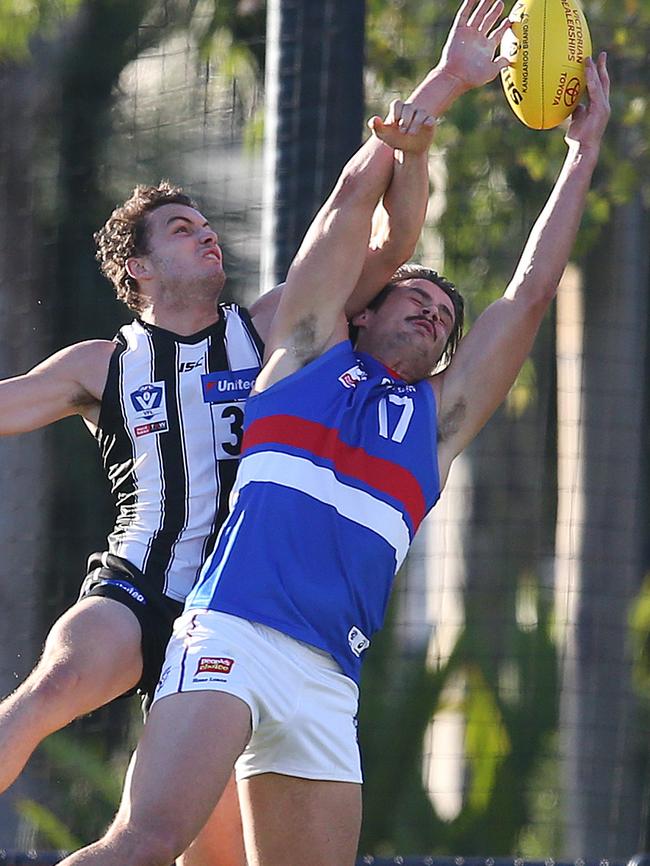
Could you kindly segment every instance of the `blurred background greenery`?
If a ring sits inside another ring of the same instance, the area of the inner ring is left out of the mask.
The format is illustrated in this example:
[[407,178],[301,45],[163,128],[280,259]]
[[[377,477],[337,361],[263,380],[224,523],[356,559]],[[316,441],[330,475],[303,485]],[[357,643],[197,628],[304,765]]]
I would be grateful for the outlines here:
[[[625,858],[648,846],[650,588],[642,581],[648,570],[648,282],[650,0],[584,0],[595,49],[607,49],[612,80],[612,120],[572,263],[563,280],[560,298],[506,403],[455,467],[443,500],[428,520],[397,582],[389,622],[366,661],[360,730],[367,779],[361,852],[517,855],[532,858]],[[229,295],[246,304],[283,273],[303,231],[362,134],[362,120],[402,94],[436,61],[455,9],[451,0],[327,0],[186,0],[3,0],[0,8],[0,376],[22,372],[54,349],[83,338],[110,337],[127,316],[96,271],[91,235],[134,184],[169,177],[189,189],[215,224],[225,249]],[[563,158],[562,131],[529,131],[514,118],[497,82],[459,101],[439,127],[431,158],[430,212],[417,257],[452,278],[467,295],[470,319],[502,291]],[[0,688],[6,694],[33,666],[49,624],[73,601],[90,551],[102,548],[113,515],[93,444],[79,423],[65,421],[54,429],[0,442],[2,577],[0,584]],[[47,741],[16,786],[0,799],[0,842],[7,848],[67,848],[95,837],[112,813],[140,718],[135,701],[119,701]],[[269,47],[283,51],[280,70],[265,70]],[[265,101],[273,74],[282,80],[278,104]],[[266,31],[273,15],[280,33]]]

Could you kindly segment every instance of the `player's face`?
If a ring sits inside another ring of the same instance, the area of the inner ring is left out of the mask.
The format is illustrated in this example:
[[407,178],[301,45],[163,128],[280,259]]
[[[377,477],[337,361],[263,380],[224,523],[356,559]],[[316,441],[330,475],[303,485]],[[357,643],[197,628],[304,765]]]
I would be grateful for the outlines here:
[[402,282],[389,294],[381,306],[369,315],[365,331],[361,332],[358,344],[359,348],[370,352],[412,380],[424,378],[430,374],[442,356],[455,322],[455,313],[453,304],[446,292],[437,285],[422,279],[411,279]]
[[220,294],[225,281],[222,252],[218,244],[218,236],[201,213],[193,208],[178,204],[167,204],[159,207],[146,216],[148,252],[145,257],[155,279],[163,290],[188,297]]

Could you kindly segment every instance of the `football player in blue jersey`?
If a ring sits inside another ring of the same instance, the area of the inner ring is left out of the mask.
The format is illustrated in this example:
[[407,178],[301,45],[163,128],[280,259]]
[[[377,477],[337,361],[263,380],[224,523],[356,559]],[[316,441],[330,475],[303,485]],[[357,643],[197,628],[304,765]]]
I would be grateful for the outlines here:
[[269,334],[264,365],[246,409],[247,425],[233,508],[172,637],[152,708],[114,822],[102,839],[65,859],[65,865],[164,866],[185,847],[205,821],[236,763],[242,795],[247,856],[250,866],[311,863],[315,866],[350,866],[355,860],[361,814],[360,763],[354,728],[359,664],[382,617],[393,573],[405,555],[420,520],[437,499],[453,457],[473,437],[505,395],[530,346],[569,255],[608,116],[605,60],[588,69],[590,105],[576,114],[568,135],[569,155],[548,204],[536,224],[512,283],[461,343],[444,373],[430,374],[459,340],[461,305],[452,285],[424,270],[398,272],[375,303],[352,316],[359,335],[356,349],[347,340],[349,300],[362,268],[374,209],[391,179],[391,166],[375,155],[382,146],[403,166],[421,158],[431,140],[432,120],[464,92],[493,79],[507,61],[493,57],[506,26],[501,0],[465,0],[457,15],[440,63],[408,99],[399,122],[372,120],[375,137],[350,161],[330,198],[316,218],[293,263]]

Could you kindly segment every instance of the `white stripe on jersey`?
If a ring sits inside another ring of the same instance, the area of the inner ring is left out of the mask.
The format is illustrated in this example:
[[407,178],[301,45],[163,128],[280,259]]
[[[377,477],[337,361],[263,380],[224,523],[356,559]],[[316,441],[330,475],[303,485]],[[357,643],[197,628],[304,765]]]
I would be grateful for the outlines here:
[[[232,404],[204,403],[201,376],[209,371],[210,335],[195,343],[175,340],[174,383],[155,383],[154,343],[150,334],[139,322],[135,321],[121,329],[127,346],[120,357],[119,386],[122,415],[133,453],[133,463],[130,472],[135,488],[133,519],[119,525],[109,538],[110,552],[127,560],[145,572],[154,539],[164,526],[167,486],[164,475],[161,446],[165,437],[178,435],[170,429],[141,433],[146,419],[133,405],[133,395],[144,385],[163,385],[167,410],[155,417],[163,425],[175,410],[178,415],[180,434],[176,446],[183,459],[178,473],[185,475],[184,498],[185,521],[171,548],[171,555],[165,567],[163,592],[181,602],[194,583],[203,562],[206,540],[215,529],[220,490],[218,460],[237,459],[221,445],[224,440],[231,445],[237,440],[232,433],[233,419],[223,410]],[[225,317],[225,342],[229,368],[234,370],[258,367],[261,360],[256,345],[234,306],[220,308]],[[176,391],[175,407],[168,404]],[[239,402],[236,410],[243,414],[243,403]]]
[[[134,431],[138,423],[134,416],[134,408],[129,396],[146,383],[152,383],[154,378],[153,347],[149,334],[138,322],[134,322],[120,329],[127,342],[127,348],[120,357],[120,398],[123,418],[134,421],[124,425],[132,445],[134,464],[131,472],[136,492],[135,499],[136,519],[120,536],[116,546],[110,545],[110,552],[128,560],[142,571],[146,563],[153,535],[161,527],[163,518],[164,482],[159,447],[152,448],[151,436],[136,436]],[[143,534],[142,514],[146,514],[147,533]],[[155,436],[155,445],[158,446],[158,436]]]
[[400,511],[389,504],[360,489],[348,485],[339,480],[331,469],[316,465],[306,458],[274,451],[250,453],[241,460],[237,478],[237,490],[239,494],[250,481],[270,482],[305,493],[314,499],[332,507],[344,517],[375,532],[385,540],[395,551],[396,569],[401,566],[410,545],[410,539],[408,527]]

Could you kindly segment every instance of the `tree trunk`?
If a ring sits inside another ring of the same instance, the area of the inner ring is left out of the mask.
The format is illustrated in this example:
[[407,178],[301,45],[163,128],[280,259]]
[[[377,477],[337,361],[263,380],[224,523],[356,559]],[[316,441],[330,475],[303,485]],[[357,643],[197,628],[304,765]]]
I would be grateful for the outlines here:
[[262,285],[266,289],[283,280],[307,228],[332,188],[344,164],[359,146],[362,126],[363,94],[362,86],[365,6],[364,0],[268,0],[267,42],[266,185],[264,193]]

